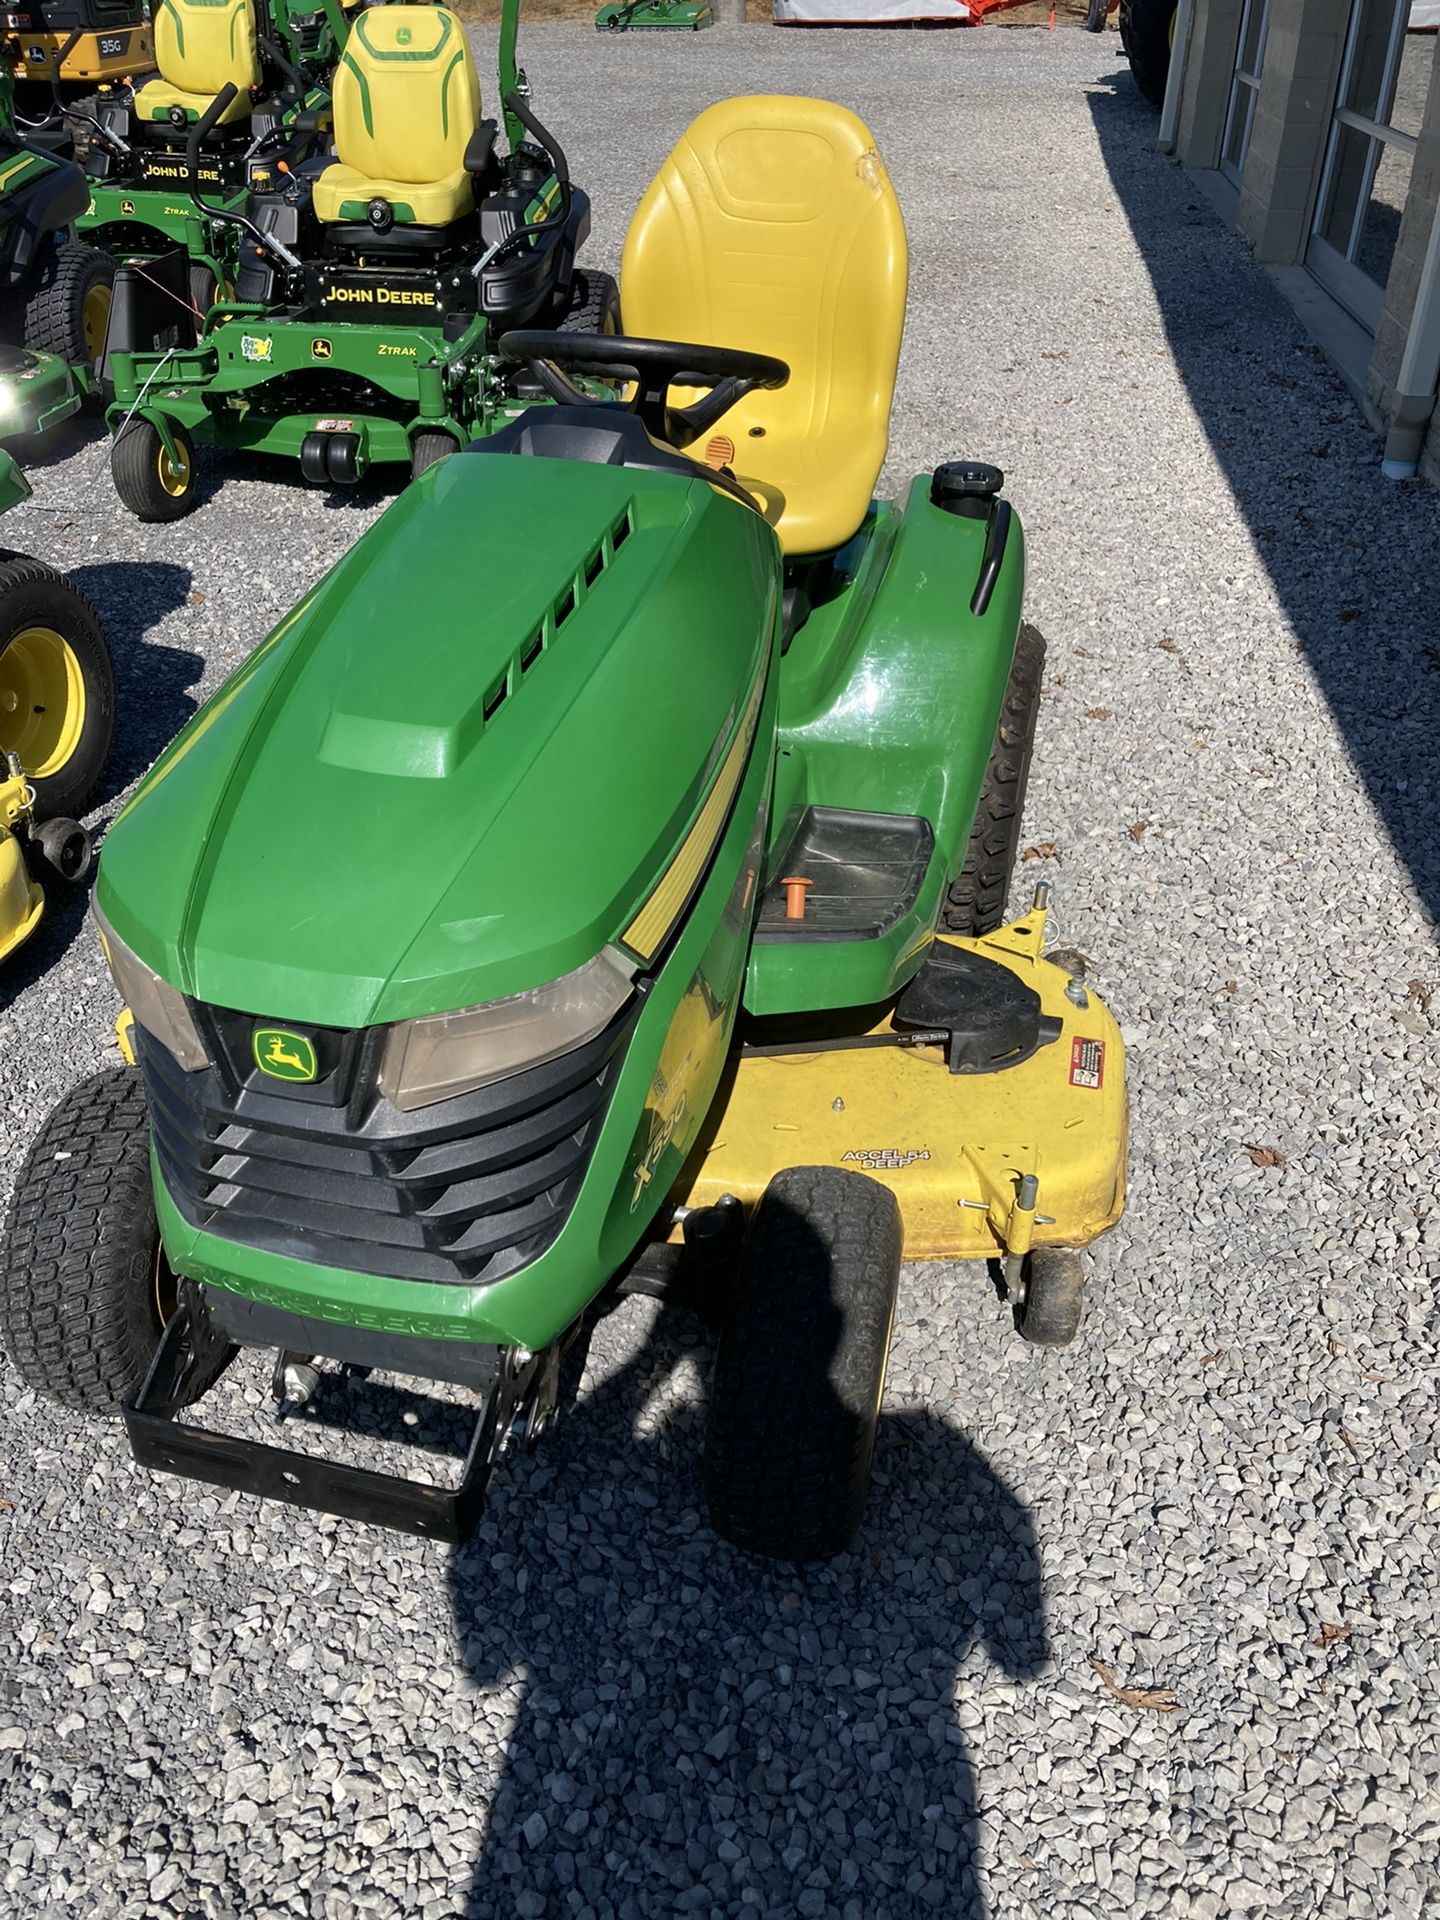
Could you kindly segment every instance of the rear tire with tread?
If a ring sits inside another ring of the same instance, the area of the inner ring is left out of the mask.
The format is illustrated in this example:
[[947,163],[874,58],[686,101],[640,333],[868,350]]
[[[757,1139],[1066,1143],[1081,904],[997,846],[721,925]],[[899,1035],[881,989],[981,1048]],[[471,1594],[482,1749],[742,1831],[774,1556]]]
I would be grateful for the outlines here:
[[1024,801],[1030,773],[1046,649],[1043,635],[1027,623],[1020,624],[1012,666],[963,867],[950,888],[942,912],[943,930],[971,938],[987,933],[1001,926],[1019,849]]
[[559,322],[559,330],[595,334],[617,334],[621,332],[620,296],[618,284],[612,276],[602,271],[578,270],[573,277],[570,308]]
[[[151,1188],[149,1128],[143,1084],[134,1068],[103,1071],[71,1089],[50,1113],[20,1170],[0,1251],[0,1344],[27,1385],[61,1406],[86,1414],[112,1416],[143,1379],[163,1327],[156,1283],[159,1236]],[[219,1370],[217,1365],[196,1376],[189,1398],[198,1397]]]
[[[96,610],[72,583],[40,561],[18,556],[0,562],[0,685],[5,681],[4,652],[30,629],[45,629],[61,637],[70,650],[84,686],[85,716],[80,736],[65,759],[43,778],[31,766],[24,769],[35,791],[37,810],[41,816],[80,814],[97,784],[107,759],[115,726],[116,686],[108,644]],[[4,712],[0,712],[0,751],[17,751],[23,736],[13,732]]]
[[30,297],[25,310],[24,342],[27,349],[55,355],[73,367],[95,368],[99,357],[86,337],[86,302],[103,289],[113,289],[117,264],[108,254],[77,242],[67,242],[57,247],[39,289]]
[[704,1480],[712,1525],[719,1534],[746,1551],[787,1561],[829,1559],[850,1546],[863,1520],[897,1292],[903,1239],[898,1203],[890,1189],[863,1175],[831,1167],[785,1169],[772,1180],[754,1213],[741,1267],[720,1335],[704,1449]]

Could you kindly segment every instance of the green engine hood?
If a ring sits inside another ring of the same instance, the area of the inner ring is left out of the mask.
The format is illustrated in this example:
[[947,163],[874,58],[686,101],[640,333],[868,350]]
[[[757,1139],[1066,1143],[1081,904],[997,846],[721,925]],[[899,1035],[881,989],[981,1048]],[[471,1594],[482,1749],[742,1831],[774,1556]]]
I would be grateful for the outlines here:
[[169,982],[211,1004],[317,1024],[356,1027],[482,1003],[554,979],[578,967],[624,930],[663,874],[701,804],[769,652],[779,574],[776,543],[764,521],[699,480],[534,458],[457,455],[415,482],[196,716],[158,763],[106,839],[98,884],[101,907],[122,940]]

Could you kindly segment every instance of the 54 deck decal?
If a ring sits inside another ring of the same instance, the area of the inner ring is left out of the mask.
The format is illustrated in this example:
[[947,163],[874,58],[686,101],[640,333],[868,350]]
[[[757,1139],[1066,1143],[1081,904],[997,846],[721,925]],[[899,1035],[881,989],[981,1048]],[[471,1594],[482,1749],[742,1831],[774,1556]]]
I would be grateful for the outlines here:
[[1069,1076],[1069,1084],[1099,1091],[1104,1081],[1105,1043],[1101,1040],[1076,1036],[1072,1042]]

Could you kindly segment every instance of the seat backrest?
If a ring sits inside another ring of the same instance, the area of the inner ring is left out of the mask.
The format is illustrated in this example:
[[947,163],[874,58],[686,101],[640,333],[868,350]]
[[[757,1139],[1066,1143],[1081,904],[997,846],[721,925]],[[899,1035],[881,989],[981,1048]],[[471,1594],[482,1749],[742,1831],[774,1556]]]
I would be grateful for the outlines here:
[[333,96],[336,158],[368,177],[417,184],[435,183],[460,170],[480,117],[481,99],[478,77],[463,26],[447,8],[400,4],[369,8],[357,14],[335,77]]
[[212,99],[226,84],[234,84],[241,93],[259,85],[262,77],[256,41],[256,22],[253,0],[158,0],[153,25],[156,63],[164,80],[176,88]]
[[870,131],[854,114],[832,102],[764,94],[721,102],[699,115],[659,171],[631,222],[621,270],[626,333],[754,350],[786,359],[792,374],[784,390],[753,394],[721,420],[715,434],[734,445],[736,472],[780,489],[786,499],[776,527],[786,552],[815,552],[844,543],[858,528],[884,460],[906,300],[908,256],[900,207]]

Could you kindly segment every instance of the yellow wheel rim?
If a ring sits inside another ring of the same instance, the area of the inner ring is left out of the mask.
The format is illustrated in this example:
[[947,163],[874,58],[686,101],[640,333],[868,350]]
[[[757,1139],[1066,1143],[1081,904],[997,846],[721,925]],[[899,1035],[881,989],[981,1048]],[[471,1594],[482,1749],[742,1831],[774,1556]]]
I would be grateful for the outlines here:
[[87,360],[93,364],[99,361],[105,345],[112,304],[112,288],[107,284],[99,284],[90,288],[85,296],[83,307],[83,333]]
[[157,448],[157,471],[160,482],[167,494],[174,498],[181,498],[189,486],[191,474],[191,463],[186,449],[176,442],[176,458],[172,461],[162,442]]
[[18,632],[0,654],[0,750],[16,753],[27,776],[43,780],[60,772],[72,757],[80,741],[86,717],[86,689],[79,659],[67,640],[52,628],[34,627]]

